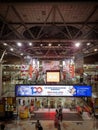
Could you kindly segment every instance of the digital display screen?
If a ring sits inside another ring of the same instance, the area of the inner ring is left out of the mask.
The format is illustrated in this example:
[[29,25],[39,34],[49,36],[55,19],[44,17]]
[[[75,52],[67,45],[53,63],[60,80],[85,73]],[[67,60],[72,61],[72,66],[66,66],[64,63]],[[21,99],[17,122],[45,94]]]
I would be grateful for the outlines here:
[[46,82],[50,82],[48,83],[53,82],[60,82],[60,72],[58,71],[47,71],[46,74]]
[[92,96],[92,88],[91,86],[83,85],[16,85],[15,88],[15,96],[21,96],[19,97],[24,96],[64,96],[79,97],[88,97]]

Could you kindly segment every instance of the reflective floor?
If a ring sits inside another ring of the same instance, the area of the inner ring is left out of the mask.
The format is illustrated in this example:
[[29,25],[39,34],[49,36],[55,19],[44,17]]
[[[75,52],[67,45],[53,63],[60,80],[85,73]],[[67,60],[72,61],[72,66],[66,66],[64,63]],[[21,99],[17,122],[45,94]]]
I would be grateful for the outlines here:
[[[96,130],[98,129],[94,126],[96,125],[94,121],[92,120],[88,120],[90,121],[62,121],[61,124],[61,130]],[[35,129],[35,125],[36,119],[35,121],[29,120],[16,120],[15,122],[15,120],[11,122],[6,122],[5,126],[5,130],[37,130]],[[59,130],[58,129],[54,127],[54,121],[52,120],[45,120],[47,121],[40,120],[41,123],[43,127],[43,130],[57,130],[55,129]]]
[[[4,122],[5,124],[5,130],[36,130],[35,128],[35,124],[37,120],[38,119],[39,119],[43,127],[43,130],[57,130],[59,129],[55,128],[54,123],[54,116],[53,112],[44,112],[44,113],[41,111],[36,112],[37,115],[34,116],[34,117],[26,119],[19,119],[19,118],[12,120],[8,120]],[[64,117],[62,122],[60,122],[61,130],[98,130],[98,120],[93,117],[88,117],[86,113],[85,113],[80,117],[81,116],[77,114],[79,113],[73,112],[64,112],[63,114],[63,118]],[[0,124],[3,123],[1,120]]]

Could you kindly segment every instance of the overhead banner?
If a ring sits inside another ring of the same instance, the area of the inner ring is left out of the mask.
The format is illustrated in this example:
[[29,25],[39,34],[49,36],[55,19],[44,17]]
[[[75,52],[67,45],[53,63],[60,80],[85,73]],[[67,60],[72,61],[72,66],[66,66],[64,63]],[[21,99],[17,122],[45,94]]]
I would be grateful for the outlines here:
[[74,60],[72,59],[68,59],[66,60],[65,60],[62,62],[63,66],[63,72],[66,72],[66,77],[69,78],[67,77],[71,78],[74,78],[75,74],[75,69]]
[[79,74],[82,74],[84,70],[83,71],[84,58],[83,53],[80,52],[79,54],[75,56],[75,72]]
[[54,61],[48,60],[46,61],[42,61],[43,71],[46,72],[48,70],[60,70],[60,62],[58,61]]
[[83,85],[16,85],[15,88],[15,94],[17,97],[26,96],[64,96],[79,97],[88,97],[92,96],[92,88],[91,86]]

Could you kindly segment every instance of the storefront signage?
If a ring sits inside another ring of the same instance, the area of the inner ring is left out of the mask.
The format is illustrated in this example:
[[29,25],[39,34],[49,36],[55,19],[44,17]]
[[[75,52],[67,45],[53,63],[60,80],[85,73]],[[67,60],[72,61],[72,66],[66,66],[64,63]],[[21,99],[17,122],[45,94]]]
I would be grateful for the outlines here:
[[92,94],[92,90],[91,86],[83,85],[16,85],[15,88],[15,95],[18,96],[64,96],[79,97],[90,97]]

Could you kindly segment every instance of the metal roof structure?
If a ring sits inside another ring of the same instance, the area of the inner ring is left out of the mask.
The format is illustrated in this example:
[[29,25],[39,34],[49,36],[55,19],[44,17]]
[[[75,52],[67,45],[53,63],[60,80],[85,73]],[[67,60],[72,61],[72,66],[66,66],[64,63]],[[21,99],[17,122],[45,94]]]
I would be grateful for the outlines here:
[[[30,56],[34,58],[41,59],[39,60],[46,59],[44,60],[51,59],[51,60],[55,59],[59,60],[63,59],[70,58],[79,54],[80,53],[82,53],[84,57],[92,56],[93,55],[97,57],[98,55],[98,2],[79,2],[75,2],[71,1],[69,2],[16,2],[8,2],[0,3],[0,52],[1,60],[6,61],[5,63],[14,63],[21,60],[24,57],[29,55]],[[76,48],[75,45],[76,42],[80,42],[81,44],[79,48]],[[16,45],[18,42],[22,44],[20,47]],[[12,51],[9,49],[13,48],[13,50]],[[94,58],[98,61],[98,58]]]

